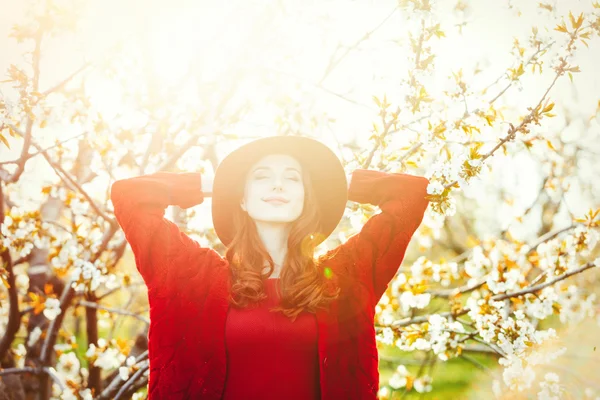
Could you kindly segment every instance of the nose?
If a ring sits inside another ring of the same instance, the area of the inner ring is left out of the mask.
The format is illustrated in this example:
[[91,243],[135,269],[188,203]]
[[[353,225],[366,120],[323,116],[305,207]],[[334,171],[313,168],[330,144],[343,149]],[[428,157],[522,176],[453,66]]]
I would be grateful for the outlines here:
[[274,181],[273,188],[274,191],[282,191],[283,189],[282,185],[282,181],[281,177],[276,177]]

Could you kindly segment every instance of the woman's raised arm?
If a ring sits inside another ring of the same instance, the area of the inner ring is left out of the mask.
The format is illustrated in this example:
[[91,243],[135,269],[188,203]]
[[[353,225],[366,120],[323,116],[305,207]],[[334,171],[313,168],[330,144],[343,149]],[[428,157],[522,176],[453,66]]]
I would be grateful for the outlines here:
[[388,284],[395,275],[404,257],[405,252],[413,234],[421,223],[428,204],[427,194],[428,178],[400,173],[389,173],[373,170],[358,169],[353,171],[349,186],[348,200],[380,206],[381,213],[373,216],[366,222],[361,231],[333,250],[336,258],[341,257],[340,262],[349,262],[355,265],[356,271],[372,290],[376,303],[381,298]]
[[202,203],[212,189],[208,178],[206,184],[206,194],[203,190],[203,179],[200,173],[192,172],[177,173],[171,172],[158,172],[150,174],[115,181],[111,187],[110,195],[113,205],[116,219],[122,228],[135,256],[136,266],[149,288],[168,282],[167,275],[172,272],[179,273],[185,269],[202,267],[204,271],[191,271],[194,275],[205,273],[210,270],[214,263],[223,261],[220,255],[210,248],[202,248],[197,242],[181,231],[176,224],[164,218],[165,209],[170,205],[176,205],[185,209]]

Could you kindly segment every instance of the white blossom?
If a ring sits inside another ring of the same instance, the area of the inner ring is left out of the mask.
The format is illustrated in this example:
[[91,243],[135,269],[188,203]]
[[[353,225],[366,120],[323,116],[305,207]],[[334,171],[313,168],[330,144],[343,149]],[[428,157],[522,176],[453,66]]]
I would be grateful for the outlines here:
[[404,312],[408,312],[412,308],[422,309],[426,307],[429,303],[431,299],[431,294],[427,293],[418,294],[414,294],[410,291],[406,291],[401,294],[399,301],[401,305]]
[[50,320],[54,320],[61,312],[60,306],[60,302],[58,299],[52,298],[47,298],[45,301],[45,307],[43,311],[44,316],[46,316],[46,318]]
[[422,393],[431,392],[432,388],[431,381],[432,383],[432,381],[431,377],[427,376],[423,376],[416,379],[415,379],[413,384],[416,391],[420,393]]
[[547,373],[544,378],[544,381],[540,382],[540,386],[541,390],[538,393],[538,400],[560,400],[561,396],[561,388],[559,382],[559,377],[554,373]]
[[129,368],[124,366],[120,367],[119,368],[119,376],[120,376],[122,380],[126,381],[129,377]]
[[407,369],[404,365],[401,364],[397,366],[396,370],[388,382],[389,386],[397,390],[403,387],[405,387],[408,382],[409,373]]
[[41,327],[37,326],[30,332],[27,344],[28,347],[33,347],[40,337],[42,333]]
[[427,193],[431,195],[437,195],[441,194],[444,190],[444,187],[440,181],[434,180],[435,181],[430,181],[427,188]]
[[124,357],[115,349],[109,348],[104,351],[100,353],[94,362],[93,365],[101,368],[105,370],[113,369],[119,367]]

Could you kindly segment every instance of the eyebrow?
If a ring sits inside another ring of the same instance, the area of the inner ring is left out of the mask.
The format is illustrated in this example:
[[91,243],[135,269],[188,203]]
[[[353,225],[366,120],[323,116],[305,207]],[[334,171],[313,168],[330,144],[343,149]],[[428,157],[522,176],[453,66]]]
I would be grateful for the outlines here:
[[[259,170],[265,169],[266,170],[270,170],[270,167],[262,166],[258,166],[251,172],[253,173]],[[292,170],[298,172],[300,175],[301,173],[297,168],[291,167],[287,167],[286,170]]]

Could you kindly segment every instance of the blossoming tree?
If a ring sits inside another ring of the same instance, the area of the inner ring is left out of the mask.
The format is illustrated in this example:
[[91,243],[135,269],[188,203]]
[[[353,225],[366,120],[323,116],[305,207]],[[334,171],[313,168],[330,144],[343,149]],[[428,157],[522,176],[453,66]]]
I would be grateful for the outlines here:
[[[347,169],[368,168],[427,176],[430,205],[404,262],[377,306],[375,323],[379,343],[413,353],[420,366],[417,373],[396,361],[391,378],[381,381],[380,398],[399,398],[408,393],[436,391],[431,372],[434,364],[485,350],[496,358],[502,375],[492,386],[497,397],[510,397],[534,387],[541,398],[559,397],[570,389],[562,384],[560,374],[539,375],[534,366],[551,364],[565,349],[545,350],[542,346],[557,335],[547,322],[550,318],[566,325],[599,316],[593,280],[597,278],[600,213],[597,159],[600,103],[591,88],[578,82],[598,52],[600,3],[589,1],[574,6],[567,1],[537,3],[413,0],[388,1],[383,10],[334,0],[308,6],[290,0],[253,9],[243,1],[235,10],[219,11],[209,0],[188,10],[190,15],[156,6],[140,11],[154,29],[114,19],[117,35],[98,41],[96,29],[107,21],[80,3],[56,0],[27,2],[20,20],[10,21],[10,37],[27,62],[10,62],[0,88],[0,255],[0,395],[71,399],[142,398],[148,380],[147,320],[143,286],[109,200],[110,185],[117,179],[157,171],[213,170],[228,150],[245,140],[267,134],[306,134],[328,142],[342,157]],[[170,208],[168,216],[197,241],[222,251],[203,205],[187,210]],[[342,222],[320,251],[346,240],[377,210],[367,205],[349,204]],[[223,31],[218,18],[237,24],[235,36]],[[484,52],[493,46],[502,48],[486,61]],[[496,19],[503,23],[493,37],[491,27]],[[574,86],[580,95],[575,101],[569,97]],[[61,51],[71,63],[60,65]]]

